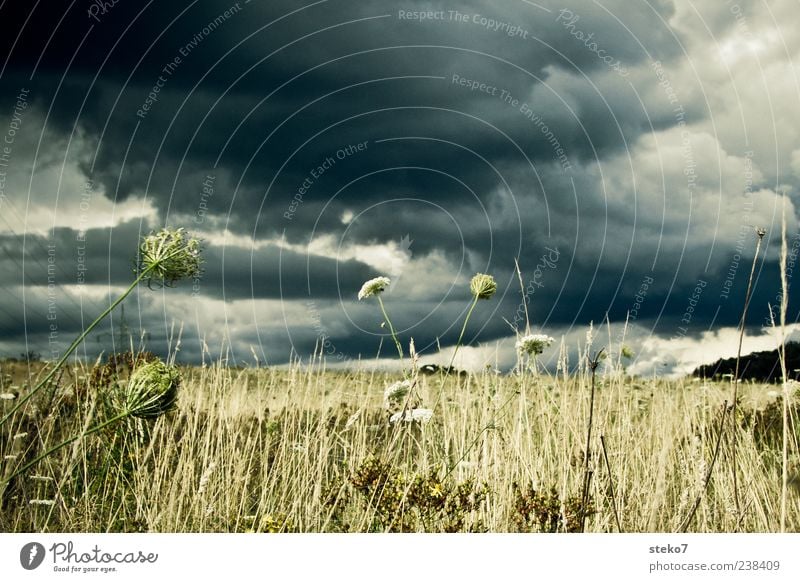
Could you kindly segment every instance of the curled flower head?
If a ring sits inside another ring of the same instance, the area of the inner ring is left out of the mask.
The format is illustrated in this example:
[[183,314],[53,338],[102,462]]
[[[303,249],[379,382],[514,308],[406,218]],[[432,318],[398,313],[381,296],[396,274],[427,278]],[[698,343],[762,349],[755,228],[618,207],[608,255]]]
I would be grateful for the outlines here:
[[367,281],[362,286],[358,294],[358,299],[361,300],[365,298],[377,295],[384,291],[386,287],[390,285],[391,281],[388,277],[381,276]]
[[145,419],[158,417],[174,408],[177,400],[180,377],[178,370],[174,367],[157,360],[142,365],[134,371],[125,387],[121,405],[123,408],[122,412],[126,412],[132,417]]
[[165,228],[158,232],[144,237],[140,245],[139,254],[139,272],[147,272],[147,278],[149,282],[155,281],[166,286],[173,285],[177,280],[193,278],[199,276],[201,271],[200,240],[189,236],[183,228],[173,230]]
[[540,354],[553,343],[554,338],[543,334],[531,334],[521,337],[516,343],[516,347],[519,352],[530,355],[536,355]]
[[495,293],[497,289],[497,285],[495,279],[490,275],[478,273],[472,279],[470,283],[470,290],[473,296],[479,299],[490,299]]
[[404,400],[408,395],[412,387],[412,380],[404,380],[393,383],[387,387],[384,393],[384,406],[389,409],[402,405]]

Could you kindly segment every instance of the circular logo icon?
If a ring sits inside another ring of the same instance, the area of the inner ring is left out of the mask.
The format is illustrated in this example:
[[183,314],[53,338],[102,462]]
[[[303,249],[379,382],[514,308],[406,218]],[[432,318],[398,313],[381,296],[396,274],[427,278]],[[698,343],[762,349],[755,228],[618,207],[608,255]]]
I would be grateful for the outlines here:
[[20,552],[20,562],[23,568],[27,570],[33,570],[39,567],[42,563],[45,557],[45,549],[43,545],[37,542],[30,542],[23,546]]

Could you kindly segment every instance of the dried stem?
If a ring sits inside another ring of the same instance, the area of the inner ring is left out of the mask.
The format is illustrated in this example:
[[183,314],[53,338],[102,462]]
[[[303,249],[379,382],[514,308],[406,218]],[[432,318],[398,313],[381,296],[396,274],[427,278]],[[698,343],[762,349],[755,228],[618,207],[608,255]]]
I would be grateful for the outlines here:
[[585,530],[586,507],[588,500],[590,475],[591,439],[593,423],[593,417],[596,386],[596,370],[604,350],[603,348],[595,354],[593,358],[588,358],[588,363],[591,370],[591,387],[590,404],[585,453],[584,475],[582,501],[581,532]]
[[779,357],[781,366],[782,378],[782,465],[781,499],[780,520],[781,534],[786,532],[786,520],[788,485],[788,409],[789,397],[785,349],[786,338],[785,333],[786,316],[788,307],[787,251],[786,228],[786,201],[784,192],[784,200],[782,218],[782,236],[780,261],[781,283],[780,326],[781,341],[779,349]]
[[616,500],[613,483],[613,477],[610,465],[605,442],[605,437],[601,434],[600,440],[604,458],[609,478],[609,485],[612,502],[612,506],[619,534],[620,533],[624,533],[618,513]]
[[741,354],[747,312],[751,298],[752,290],[752,285],[756,266],[763,238],[766,233],[765,229],[757,228],[756,233],[758,238],[755,252],[748,281],[744,305],[739,327],[739,337],[735,369],[734,375],[732,379],[734,386],[733,390],[732,409],[732,423],[731,456],[733,476],[734,499],[737,512],[740,513],[740,502],[738,486],[737,451],[737,432],[736,427],[739,374]]
[[704,484],[696,499],[694,504],[690,512],[680,527],[680,532],[685,533],[693,519],[710,482],[713,470],[717,460],[724,431],[726,417],[728,409],[728,403],[726,400],[722,406],[722,416],[720,420],[720,426],[717,437],[717,441],[715,447],[711,462],[704,480]]

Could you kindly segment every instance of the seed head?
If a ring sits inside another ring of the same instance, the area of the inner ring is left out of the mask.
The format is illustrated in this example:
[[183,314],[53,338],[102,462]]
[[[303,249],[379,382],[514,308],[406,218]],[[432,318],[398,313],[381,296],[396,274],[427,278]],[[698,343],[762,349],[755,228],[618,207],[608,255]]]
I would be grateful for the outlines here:
[[543,334],[531,334],[521,337],[516,343],[516,347],[519,352],[530,355],[536,355],[540,354],[553,343],[554,338]]
[[497,285],[495,279],[490,275],[478,273],[472,279],[470,285],[470,290],[473,296],[479,299],[490,299],[495,293],[497,289]]
[[358,294],[358,299],[361,300],[365,298],[377,295],[384,291],[386,287],[390,285],[391,281],[388,277],[381,276],[367,281],[362,286]]
[[190,237],[183,228],[172,230],[166,228],[144,237],[140,245],[139,254],[139,271],[148,273],[147,279],[149,283],[156,282],[165,286],[170,286],[179,280],[197,277],[201,271],[200,241],[194,237]]
[[176,367],[164,365],[159,359],[142,365],[133,372],[124,391],[122,404],[123,410],[135,418],[150,419],[156,418],[173,409],[177,401],[180,375]]

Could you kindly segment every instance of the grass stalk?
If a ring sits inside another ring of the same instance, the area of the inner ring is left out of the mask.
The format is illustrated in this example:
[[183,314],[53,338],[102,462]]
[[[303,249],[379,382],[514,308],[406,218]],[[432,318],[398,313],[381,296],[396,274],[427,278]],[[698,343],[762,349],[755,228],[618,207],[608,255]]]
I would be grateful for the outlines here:
[[782,219],[780,266],[781,280],[780,329],[781,342],[779,348],[779,358],[781,366],[782,382],[782,451],[781,463],[782,465],[781,486],[780,519],[781,534],[786,532],[788,486],[788,467],[789,395],[785,352],[786,336],[786,318],[788,307],[788,294],[787,259],[788,255],[786,233],[786,195],[784,191]]
[[722,406],[722,414],[716,442],[712,458],[707,471],[702,488],[698,494],[689,513],[679,528],[681,533],[685,534],[694,517],[705,493],[707,491],[711,478],[719,453],[725,425],[726,415],[728,411],[728,403],[726,400]]
[[746,322],[746,317],[752,294],[752,287],[756,265],[758,260],[761,244],[766,231],[760,228],[756,228],[757,242],[746,291],[745,300],[739,326],[739,335],[735,368],[735,372],[732,379],[733,383],[732,410],[731,459],[733,478],[733,485],[735,506],[738,514],[741,509],[738,482],[737,451],[737,442],[738,438],[737,419],[738,392],[739,380],[740,361]]
[[582,499],[581,518],[581,532],[585,531],[586,508],[588,503],[590,475],[591,440],[593,424],[595,398],[596,390],[596,370],[604,350],[602,349],[595,354],[593,358],[587,358],[591,372],[591,383],[590,404],[587,428],[586,446],[585,449],[583,489],[581,499]]
[[600,435],[600,439],[601,445],[609,480],[609,486],[612,503],[612,507],[617,527],[618,533],[624,533],[619,516],[613,482],[613,477],[607,452],[607,449],[604,435]]

